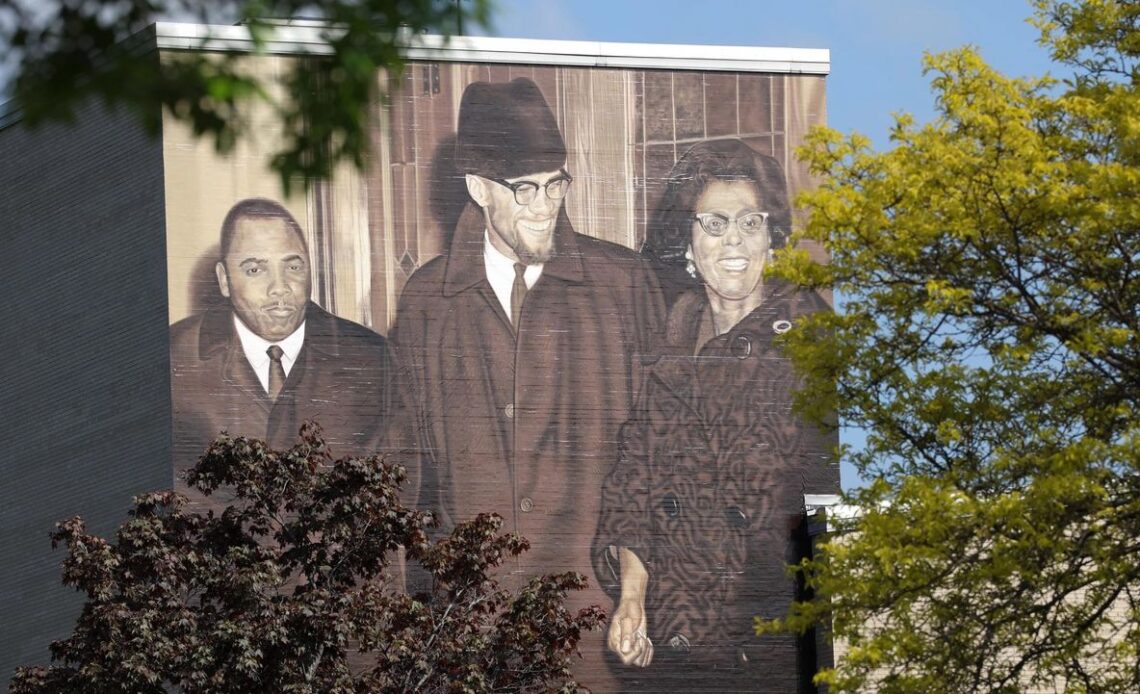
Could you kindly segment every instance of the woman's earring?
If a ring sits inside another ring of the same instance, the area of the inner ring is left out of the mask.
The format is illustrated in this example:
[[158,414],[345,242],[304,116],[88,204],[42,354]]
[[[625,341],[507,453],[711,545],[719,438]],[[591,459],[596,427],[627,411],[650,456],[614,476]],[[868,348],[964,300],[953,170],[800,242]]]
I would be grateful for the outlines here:
[[691,247],[687,247],[685,253],[685,257],[687,261],[686,267],[686,271],[692,278],[697,279],[697,272],[696,267],[693,261],[693,257]]

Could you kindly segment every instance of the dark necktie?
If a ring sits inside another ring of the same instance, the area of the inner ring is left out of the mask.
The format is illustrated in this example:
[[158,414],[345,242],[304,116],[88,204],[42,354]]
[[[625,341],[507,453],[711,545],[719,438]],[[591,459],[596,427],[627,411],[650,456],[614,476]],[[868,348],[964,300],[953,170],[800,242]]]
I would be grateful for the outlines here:
[[526,266],[520,263],[514,263],[515,277],[511,295],[511,320],[516,332],[518,329],[522,306],[527,292],[527,288],[524,277]]
[[271,362],[269,371],[268,388],[268,394],[270,399],[276,401],[282,390],[285,382],[286,377],[282,362],[283,351],[281,347],[277,345],[272,345],[266,349]]

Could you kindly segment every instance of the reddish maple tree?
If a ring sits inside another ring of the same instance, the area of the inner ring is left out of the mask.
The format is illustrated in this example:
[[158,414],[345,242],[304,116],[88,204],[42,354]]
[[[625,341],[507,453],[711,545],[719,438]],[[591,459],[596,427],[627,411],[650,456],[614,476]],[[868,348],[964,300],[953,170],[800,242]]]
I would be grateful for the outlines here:
[[[332,460],[318,428],[306,426],[296,447],[276,452],[258,440],[222,437],[215,441],[186,479],[197,492],[233,496],[223,512],[195,512],[179,493],[159,492],[139,496],[113,542],[88,534],[80,517],[58,523],[51,541],[67,548],[62,580],[88,596],[72,635],[51,645],[53,666],[20,668],[10,686],[13,694],[56,692],[165,692],[176,686],[183,692],[404,692],[577,691],[569,670],[582,630],[597,628],[605,617],[598,607],[570,614],[563,605],[568,592],[585,586],[585,577],[572,573],[537,577],[515,594],[500,588],[493,576],[497,565],[529,548],[524,537],[500,533],[501,518],[483,514],[438,540],[431,539],[431,515],[402,506],[398,495],[404,469],[374,457]],[[431,577],[431,588],[413,596],[397,588],[392,563],[400,548]]]

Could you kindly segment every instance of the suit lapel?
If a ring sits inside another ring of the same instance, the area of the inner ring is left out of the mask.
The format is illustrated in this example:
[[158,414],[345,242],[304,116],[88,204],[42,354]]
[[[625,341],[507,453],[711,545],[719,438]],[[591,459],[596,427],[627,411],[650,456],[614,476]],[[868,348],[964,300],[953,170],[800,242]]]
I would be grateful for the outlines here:
[[311,301],[307,305],[306,312],[304,341],[296,359],[288,375],[278,402],[282,402],[285,395],[292,396],[305,385],[306,374],[318,373],[322,364],[335,365],[354,358],[352,354],[344,352],[345,349],[351,349],[352,345],[343,340],[335,317]]
[[250,404],[268,412],[272,404],[247,359],[233,323],[232,313],[228,311],[220,311],[206,319],[211,322],[208,330],[202,330],[201,354],[205,357],[221,353],[222,361],[222,376],[225,383],[243,394],[249,400]]
[[515,329],[490,285],[487,279],[484,258],[484,239],[485,219],[479,207],[470,201],[459,218],[448,254],[443,289],[443,296],[451,297],[465,291],[474,290],[498,317],[505,328],[514,335]]

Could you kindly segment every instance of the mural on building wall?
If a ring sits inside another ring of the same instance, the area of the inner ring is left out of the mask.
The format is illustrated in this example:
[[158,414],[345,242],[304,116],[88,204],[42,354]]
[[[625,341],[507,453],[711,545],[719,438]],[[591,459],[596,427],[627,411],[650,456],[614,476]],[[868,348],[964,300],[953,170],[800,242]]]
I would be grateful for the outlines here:
[[762,278],[772,251],[784,245],[794,221],[789,195],[811,182],[789,151],[823,115],[823,78],[811,76],[424,63],[406,69],[388,106],[376,105],[372,168],[361,175],[350,171],[298,200],[273,201],[271,177],[233,173],[248,162],[179,149],[175,140],[167,156],[218,176],[199,176],[197,200],[212,199],[218,219],[169,201],[172,378],[177,469],[184,469],[220,429],[288,445],[303,419],[318,419],[337,454],[392,451],[412,472],[408,494],[449,524],[495,510],[533,546],[500,577],[510,587],[537,573],[573,570],[589,575],[592,588],[571,597],[571,608],[599,604],[612,616],[607,631],[587,636],[576,677],[595,691],[794,691],[804,688],[812,657],[805,640],[753,637],[752,617],[782,615],[797,590],[782,568],[799,550],[798,518],[803,494],[838,492],[838,469],[827,461],[836,441],[797,420],[789,411],[794,376],[773,340],[806,313],[827,308],[823,299]]

